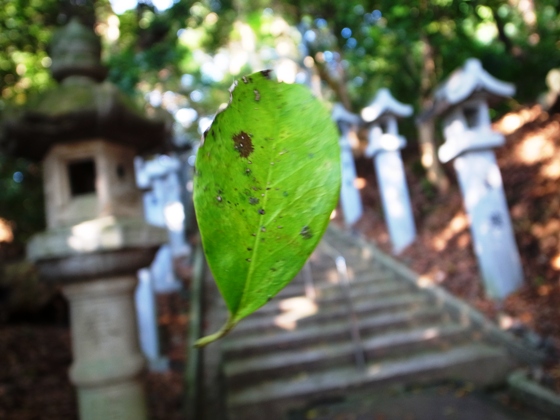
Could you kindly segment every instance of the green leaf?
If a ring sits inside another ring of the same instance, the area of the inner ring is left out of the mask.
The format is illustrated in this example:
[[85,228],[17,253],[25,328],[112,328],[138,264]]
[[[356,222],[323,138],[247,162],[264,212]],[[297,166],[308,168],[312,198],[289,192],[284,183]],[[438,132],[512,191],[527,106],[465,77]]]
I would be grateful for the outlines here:
[[230,313],[228,321],[218,333],[199,340],[198,346],[204,345],[224,335],[242,319],[262,306],[287,285],[300,270],[326,230],[330,215],[338,200],[340,184],[340,152],[338,142],[339,135],[327,109],[303,85],[279,83],[271,79],[268,70],[241,78],[234,86],[230,103],[225,110],[217,114],[197,153],[194,189],[194,203],[205,253],[212,272]]

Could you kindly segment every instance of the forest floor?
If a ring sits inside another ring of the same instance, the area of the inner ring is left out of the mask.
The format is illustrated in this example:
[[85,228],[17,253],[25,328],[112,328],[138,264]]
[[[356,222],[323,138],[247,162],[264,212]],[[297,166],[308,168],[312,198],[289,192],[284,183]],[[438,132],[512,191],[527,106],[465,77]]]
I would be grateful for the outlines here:
[[[68,370],[72,362],[71,341],[68,319],[59,319],[59,325],[45,324],[32,319],[0,325],[0,420],[42,420],[47,419],[78,420],[77,400],[75,390],[68,378]],[[160,353],[169,359],[170,370],[162,373],[149,372],[143,377],[151,420],[184,420],[184,403],[185,397],[184,374],[189,301],[187,293],[175,292],[158,296],[157,300],[162,347]]]
[[[451,162],[443,167],[451,185],[446,193],[440,195],[413,171],[414,165],[408,164],[405,152],[405,164],[412,205],[418,233],[417,239],[396,258],[418,273],[425,276],[458,297],[466,301],[504,328],[531,339],[533,345],[547,348],[551,357],[544,373],[539,373],[544,384],[560,392],[560,134],[560,114],[549,115],[537,105],[507,114],[493,125],[494,130],[502,132],[506,137],[506,146],[496,149],[496,153],[525,277],[524,286],[500,304],[486,298],[480,278],[467,217]],[[357,159],[357,175],[363,179],[361,193],[364,205],[364,215],[353,227],[387,253],[391,253],[390,239],[383,217],[382,207],[371,159]],[[336,220],[342,224],[339,213]]]
[[[506,145],[496,151],[525,275],[525,285],[499,305],[486,298],[480,282],[466,215],[451,164],[444,167],[452,185],[446,194],[438,194],[413,171],[414,164],[407,164],[407,177],[419,238],[397,258],[416,272],[427,277],[481,311],[489,318],[519,334],[534,331],[540,336],[535,344],[558,350],[560,346],[560,179],[560,115],[548,115],[535,105],[505,116],[493,126],[506,134]],[[58,315],[49,321],[40,315],[3,322],[0,312],[0,420],[77,419],[76,395],[66,373],[72,361],[67,308],[58,309]],[[158,296],[159,321],[162,333],[163,353],[169,358],[171,369],[165,373],[149,373],[146,378],[149,409],[153,419],[177,420],[183,418],[185,348],[188,318],[188,286],[185,292]],[[361,190],[366,214],[354,227],[390,254],[389,236],[384,223],[379,195],[371,160],[360,158],[357,162],[358,176],[364,179],[366,187]],[[548,385],[560,392],[560,358],[557,352],[555,363],[551,362],[542,376]],[[415,153],[405,149],[405,162]],[[66,305],[59,296],[58,305]]]

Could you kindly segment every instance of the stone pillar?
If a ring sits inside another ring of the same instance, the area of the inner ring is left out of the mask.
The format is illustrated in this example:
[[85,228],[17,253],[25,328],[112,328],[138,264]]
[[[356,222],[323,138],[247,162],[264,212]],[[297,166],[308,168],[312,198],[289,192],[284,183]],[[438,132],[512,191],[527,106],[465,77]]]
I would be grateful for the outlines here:
[[492,299],[503,299],[520,287],[523,282],[523,272],[502,184],[501,174],[492,148],[504,146],[504,136],[492,130],[488,104],[513,95],[515,91],[515,86],[495,78],[485,71],[478,59],[471,58],[465,61],[464,66],[456,70],[436,89],[430,107],[424,110],[418,118],[419,122],[430,120],[442,115],[445,142],[438,150],[438,158],[443,164],[454,160],[454,165],[469,219],[474,248],[486,292]]
[[521,286],[523,279],[523,272],[510,218],[500,172],[493,149],[503,145],[505,140],[502,135],[491,130],[487,104],[485,98],[479,97],[466,101],[448,113],[444,120],[444,133],[446,141],[439,149],[439,158],[444,163],[452,160],[455,169],[469,219],[475,254],[478,261],[482,279],[487,293],[492,298],[501,300]]
[[369,106],[362,111],[362,117],[369,123],[368,146],[365,152],[366,156],[373,158],[376,173],[385,217],[393,249],[393,253],[398,254],[414,241],[416,235],[416,231],[400,149],[406,147],[406,140],[398,133],[397,116],[409,116],[412,112],[412,108],[395,100],[386,89],[381,89]]
[[74,360],[70,370],[70,378],[77,388],[79,408],[82,420],[138,420],[148,418],[143,387],[139,377],[145,367],[145,360],[139,348],[134,301],[134,291],[138,280],[132,275],[96,279],[83,283],[70,284],[63,287],[63,292],[70,302]]
[[353,125],[359,124],[360,120],[358,116],[347,111],[342,105],[337,103],[334,107],[332,115],[333,120],[337,123],[341,135],[340,139],[342,180],[341,187],[340,198],[344,219],[347,226],[351,226],[359,220],[363,213],[363,208],[360,194],[355,185],[356,175],[356,169],[351,145],[348,136]]
[[51,71],[59,85],[38,95],[30,105],[16,113],[3,124],[3,140],[14,155],[43,163],[47,229],[31,237],[27,247],[28,258],[35,263],[42,280],[60,283],[70,302],[74,362],[70,371],[70,379],[77,389],[81,420],[143,420],[147,418],[146,402],[140,379],[145,363],[139,346],[134,301],[137,271],[151,264],[158,249],[168,239],[166,230],[150,225],[143,220],[142,196],[135,183],[134,158],[137,154],[154,153],[168,138],[168,129],[164,121],[148,119],[111,83],[104,81],[108,70],[101,65],[101,42],[92,30],[73,18],[68,25],[56,32],[53,37]]

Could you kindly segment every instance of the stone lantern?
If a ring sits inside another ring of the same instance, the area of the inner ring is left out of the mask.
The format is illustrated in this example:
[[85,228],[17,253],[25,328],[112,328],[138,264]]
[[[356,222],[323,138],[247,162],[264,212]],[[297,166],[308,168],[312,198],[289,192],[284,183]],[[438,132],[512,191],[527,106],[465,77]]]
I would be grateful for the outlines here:
[[502,299],[520,287],[523,282],[522,268],[514,236],[502,182],[501,174],[492,149],[504,145],[505,140],[503,135],[492,130],[488,107],[488,103],[515,94],[514,85],[497,80],[484,70],[477,59],[468,59],[463,68],[454,72],[448,80],[436,90],[433,108],[425,113],[424,118],[443,115],[443,127],[445,142],[438,151],[439,160],[445,163],[453,160],[469,220],[474,247],[487,294],[494,299]]
[[64,294],[70,301],[73,359],[69,377],[77,388],[80,418],[90,420],[120,419],[140,420],[147,418],[145,399],[141,378],[145,365],[145,360],[139,348],[134,301],[134,291],[137,284],[136,272],[143,267],[149,266],[159,246],[167,240],[167,231],[143,222],[142,196],[135,184],[134,155],[156,149],[165,140],[167,131],[163,123],[149,120],[136,110],[117,88],[104,80],[107,71],[100,63],[100,41],[91,30],[73,20],[55,35],[52,46],[52,75],[60,83],[56,88],[39,96],[15,117],[4,123],[3,145],[15,155],[44,163],[44,181],[47,221],[47,230],[34,236],[28,244],[28,257],[36,264],[43,280],[60,282]]
[[342,179],[340,197],[341,205],[346,226],[350,226],[359,220],[363,213],[363,208],[361,198],[358,190],[355,185],[356,175],[356,170],[351,145],[349,139],[349,134],[352,127],[360,124],[360,117],[346,110],[343,105],[338,103],[334,105],[332,113],[332,119],[337,123],[341,136],[339,143],[341,148],[341,171]]
[[401,103],[393,98],[389,90],[384,88],[379,90],[373,100],[361,113],[362,117],[369,127],[368,146],[365,152],[366,156],[373,157],[386,221],[393,248],[395,254],[399,253],[414,241],[416,235],[416,231],[400,149],[406,147],[406,139],[398,133],[397,118],[411,116],[413,107]]

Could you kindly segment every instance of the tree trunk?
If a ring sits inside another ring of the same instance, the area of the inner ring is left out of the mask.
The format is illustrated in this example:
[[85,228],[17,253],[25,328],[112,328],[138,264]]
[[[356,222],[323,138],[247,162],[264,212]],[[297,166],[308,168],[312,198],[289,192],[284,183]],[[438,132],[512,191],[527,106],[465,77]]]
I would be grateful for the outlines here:
[[[449,187],[449,182],[437,157],[437,147],[435,139],[435,131],[433,118],[419,123],[418,128],[418,135],[421,158],[421,162],[426,171],[428,181],[434,185],[440,193],[445,193]],[[432,101],[429,96],[435,84],[436,79],[434,53],[433,48],[425,34],[421,34],[422,50],[421,89],[420,95],[421,97],[421,109],[429,108],[432,104]]]

